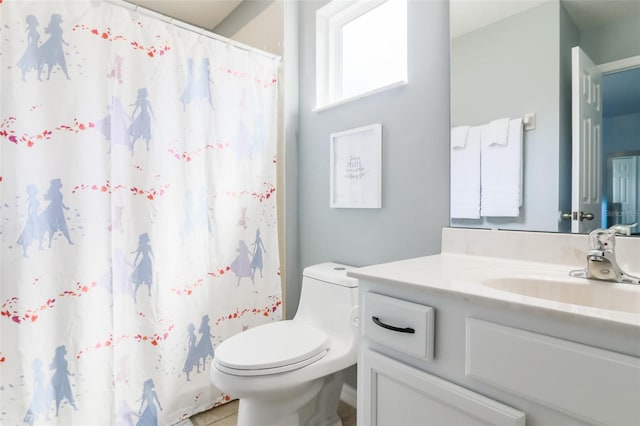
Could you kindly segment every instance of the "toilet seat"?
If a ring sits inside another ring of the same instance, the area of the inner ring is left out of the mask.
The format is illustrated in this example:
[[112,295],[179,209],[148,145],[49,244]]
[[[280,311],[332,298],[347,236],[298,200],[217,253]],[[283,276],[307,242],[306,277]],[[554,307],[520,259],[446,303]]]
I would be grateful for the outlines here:
[[234,336],[220,344],[215,350],[214,364],[217,369],[228,374],[243,376],[256,376],[281,373],[298,369],[317,361],[326,355],[328,351],[328,337],[325,332],[307,324],[298,321],[286,320],[267,324],[245,331]]

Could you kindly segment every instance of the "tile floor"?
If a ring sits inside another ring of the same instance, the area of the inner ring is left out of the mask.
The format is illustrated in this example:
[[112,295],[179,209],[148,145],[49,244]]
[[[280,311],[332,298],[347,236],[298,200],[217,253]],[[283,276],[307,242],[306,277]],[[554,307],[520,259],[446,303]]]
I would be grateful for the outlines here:
[[[192,417],[191,420],[195,426],[236,426],[237,418],[238,400],[226,404],[198,414]],[[340,402],[338,409],[338,414],[341,418],[344,426],[356,426],[356,409],[347,404]]]

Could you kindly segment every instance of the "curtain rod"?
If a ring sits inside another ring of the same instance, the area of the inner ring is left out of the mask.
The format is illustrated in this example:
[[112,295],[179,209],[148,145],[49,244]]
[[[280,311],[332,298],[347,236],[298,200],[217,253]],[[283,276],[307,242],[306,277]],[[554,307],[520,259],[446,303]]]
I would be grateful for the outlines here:
[[261,55],[272,59],[281,60],[280,56],[247,45],[219,35],[211,31],[192,25],[180,20],[162,14],[141,6],[129,2],[124,0],[105,0],[105,2],[137,12],[141,13],[150,17],[158,19],[169,24],[206,37],[231,45],[236,48]]

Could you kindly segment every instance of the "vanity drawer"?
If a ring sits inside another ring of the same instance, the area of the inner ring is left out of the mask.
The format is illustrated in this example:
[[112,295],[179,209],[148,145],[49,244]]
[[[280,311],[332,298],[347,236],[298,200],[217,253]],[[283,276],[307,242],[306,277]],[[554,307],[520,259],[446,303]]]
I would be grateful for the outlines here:
[[434,309],[430,307],[371,292],[366,292],[363,297],[363,305],[361,319],[363,325],[362,330],[363,336],[372,341],[404,353],[427,360],[432,360],[434,355]]

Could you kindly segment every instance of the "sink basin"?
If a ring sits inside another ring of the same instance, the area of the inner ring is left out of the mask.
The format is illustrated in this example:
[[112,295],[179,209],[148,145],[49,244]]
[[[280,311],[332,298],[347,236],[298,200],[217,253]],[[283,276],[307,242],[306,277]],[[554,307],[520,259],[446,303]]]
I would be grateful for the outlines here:
[[502,278],[489,279],[482,281],[482,285],[491,288],[524,296],[570,304],[629,313],[640,314],[640,286],[625,284],[591,281],[574,282],[570,280],[560,280],[541,278],[517,277],[506,277]]

